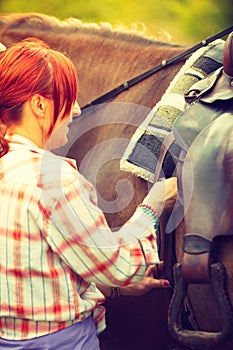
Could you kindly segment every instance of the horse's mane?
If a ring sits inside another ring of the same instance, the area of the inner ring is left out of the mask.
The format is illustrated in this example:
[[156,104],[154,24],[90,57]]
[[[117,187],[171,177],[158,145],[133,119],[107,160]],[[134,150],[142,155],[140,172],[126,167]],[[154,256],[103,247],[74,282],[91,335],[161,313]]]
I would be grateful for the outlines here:
[[[93,23],[86,23],[76,18],[68,18],[61,20],[54,16],[38,13],[12,13],[10,14],[4,14],[0,15],[0,24],[1,36],[3,37],[5,32],[6,33],[11,30],[28,30],[32,27],[34,31],[43,32],[45,31],[57,34],[64,34],[71,35],[78,31],[83,34],[94,35],[126,41],[129,41],[144,45],[161,45],[176,47],[181,45],[157,40],[151,36],[145,36],[146,27],[142,24],[132,24],[130,28],[123,25],[118,25],[115,27],[111,24],[107,22]],[[164,33],[164,36],[169,37],[169,33]]]

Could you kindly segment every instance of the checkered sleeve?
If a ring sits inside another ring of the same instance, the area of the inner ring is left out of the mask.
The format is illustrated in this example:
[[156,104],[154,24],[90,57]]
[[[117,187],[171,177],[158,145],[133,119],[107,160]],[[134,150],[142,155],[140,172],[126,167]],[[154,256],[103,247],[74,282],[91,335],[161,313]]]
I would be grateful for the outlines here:
[[46,239],[53,250],[77,273],[85,280],[101,284],[112,285],[120,285],[138,280],[144,276],[146,265],[152,263],[156,263],[159,261],[156,242],[156,233],[153,223],[148,216],[141,212],[136,212],[130,220],[117,232],[112,232],[109,228],[103,213],[96,204],[96,195],[93,186],[79,174],[76,180],[67,184],[63,188],[62,194],[57,198],[52,198],[52,205],[47,211],[49,215],[44,232],[46,232]]

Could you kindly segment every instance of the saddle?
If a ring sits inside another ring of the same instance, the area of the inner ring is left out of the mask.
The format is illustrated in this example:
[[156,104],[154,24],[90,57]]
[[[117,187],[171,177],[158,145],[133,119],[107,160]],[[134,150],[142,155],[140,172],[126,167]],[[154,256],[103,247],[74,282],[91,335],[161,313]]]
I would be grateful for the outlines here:
[[220,115],[230,108],[232,103],[231,99],[233,98],[233,31],[228,37],[225,43],[223,53],[223,67],[222,67],[206,78],[194,84],[185,96],[185,100],[189,103],[190,107],[179,117],[177,119],[174,125],[174,129],[175,137],[182,148],[188,149],[200,131]]
[[[182,263],[174,265],[175,290],[169,308],[168,325],[171,335],[179,342],[188,347],[192,344],[193,348],[208,348],[219,343],[223,343],[232,337],[233,321],[233,310],[226,286],[226,274],[225,267],[219,263],[210,264],[210,255],[214,238],[208,235],[208,238],[198,233],[185,233],[183,243],[183,254]],[[185,96],[186,101],[189,103],[189,107],[176,119],[171,136],[165,147],[167,151],[170,142],[175,142],[179,145],[180,149],[179,159],[177,167],[177,172],[178,182],[182,183],[182,162],[185,158],[190,147],[200,132],[224,113],[230,113],[233,117],[233,31],[228,37],[225,43],[223,53],[223,66],[212,74],[206,78],[193,85],[189,91]],[[221,332],[209,332],[184,330],[181,321],[181,311],[187,292],[189,283],[208,283],[211,285],[220,308],[223,326]],[[179,186],[181,190],[181,204],[182,202],[182,186]]]
[[175,121],[173,131],[176,140],[182,149],[188,149],[196,137],[206,126],[231,107],[232,103],[231,99],[233,98],[233,31],[228,37],[225,43],[223,53],[223,67],[222,67],[206,78],[193,85],[185,96],[186,103],[187,101],[190,107]]
[[189,91],[185,96],[186,101],[191,105],[182,115],[178,117],[174,124],[173,132],[176,141],[182,149],[187,151],[196,137],[204,128],[215,120],[219,116],[227,111],[232,109],[233,87],[233,77],[228,76],[222,67],[209,77],[193,85]]
[[190,105],[182,115],[178,117],[174,124],[173,132],[176,141],[182,149],[187,151],[199,133],[208,125],[225,112],[232,109],[233,87],[233,77],[228,76],[224,71],[222,67],[212,75],[192,86],[191,90],[185,96],[186,100]]
[[[206,128],[219,117],[227,113],[233,116],[233,86],[231,85],[233,81],[233,77],[226,74],[223,67],[211,76],[193,86],[186,96],[186,100],[190,102],[190,107],[177,119],[174,125],[173,132],[175,142],[179,145],[180,149],[179,160],[177,166],[177,171],[180,193],[179,199],[181,204],[183,204],[182,181],[182,166],[190,147],[200,132]],[[186,282],[193,283],[204,283],[209,282],[209,255],[211,250],[211,246],[216,234],[208,232],[208,238],[197,233],[189,233],[184,235],[183,246],[183,250],[182,275]]]

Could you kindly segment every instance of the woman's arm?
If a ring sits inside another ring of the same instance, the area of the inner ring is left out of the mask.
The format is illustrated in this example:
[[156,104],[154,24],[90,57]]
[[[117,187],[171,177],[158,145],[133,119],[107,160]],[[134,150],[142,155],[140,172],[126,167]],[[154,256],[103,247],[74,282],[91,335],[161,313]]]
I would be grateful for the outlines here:
[[158,288],[168,288],[170,285],[169,281],[165,279],[161,278],[159,278],[160,271],[162,270],[163,266],[163,262],[158,263],[160,264],[154,265],[150,265],[147,269],[145,275],[143,279],[137,282],[132,283],[125,286],[117,287],[117,292],[112,289],[116,287],[113,287],[97,284],[97,288],[107,297],[111,297],[113,298],[118,297],[121,295],[127,295],[140,296],[145,294],[151,290],[151,289]]

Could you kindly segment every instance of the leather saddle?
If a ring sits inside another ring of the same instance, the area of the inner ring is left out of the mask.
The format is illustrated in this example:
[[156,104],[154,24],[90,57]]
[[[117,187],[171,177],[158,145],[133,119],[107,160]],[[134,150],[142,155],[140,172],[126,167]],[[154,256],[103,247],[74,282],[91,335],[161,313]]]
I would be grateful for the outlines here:
[[230,108],[231,109],[233,94],[233,31],[228,37],[225,43],[223,53],[223,67],[222,67],[206,78],[194,84],[185,96],[185,100],[189,103],[190,107],[179,117],[177,119],[175,123],[173,132],[175,135],[176,140],[180,145],[182,149],[187,149],[192,143],[199,132],[206,126],[223,113]]
[[[215,237],[210,233],[207,235],[194,232],[189,232],[184,234],[183,245],[183,253],[182,262],[174,266],[174,273],[175,287],[172,299],[169,307],[168,322],[168,327],[171,334],[177,341],[188,347],[192,344],[192,348],[211,348],[219,343],[223,343],[232,338],[233,320],[233,309],[227,288],[227,283],[226,270],[223,264],[217,261],[211,262],[210,256],[213,248],[212,244]],[[223,53],[223,67],[218,70],[206,78],[193,85],[185,97],[189,105],[183,114],[178,117],[174,125],[173,134],[175,141],[181,148],[177,169],[178,181],[182,183],[182,162],[188,154],[188,150],[200,132],[219,117],[226,113],[233,117],[233,31],[228,37],[225,43]],[[219,307],[222,323],[222,330],[217,332],[206,332],[202,330],[192,330],[184,329],[181,320],[181,312],[184,301],[188,291],[188,284],[199,284],[202,283],[207,283],[211,285]],[[182,186],[179,186],[181,194],[181,203],[182,201]]]
[[[185,96],[185,98],[189,105],[185,112],[178,117],[174,124],[173,133],[175,141],[181,148],[177,170],[179,184],[182,183],[182,160],[184,160],[190,147],[198,134],[219,117],[225,113],[227,113],[233,116],[233,41],[233,31],[228,37],[224,46],[223,55],[223,66],[212,74],[193,85]],[[184,234],[184,259],[183,271],[190,271],[183,276],[190,282],[195,274],[197,280],[202,281],[203,275],[199,275],[193,270],[198,268],[195,265],[201,264],[202,251],[206,253],[206,237],[194,233],[194,234]],[[186,266],[189,262],[189,254],[197,254],[197,262],[191,268]],[[208,266],[204,266],[201,272],[205,271],[204,278],[208,280]],[[182,204],[182,186],[180,186],[180,200]],[[208,238],[209,251],[211,243]],[[198,251],[195,252],[195,248],[198,244]]]
[[[162,145],[160,154],[155,172],[155,181],[159,180],[166,155],[171,150],[171,146],[175,143],[180,146],[181,150],[187,150],[201,130],[223,113],[231,106],[233,95],[233,31],[228,37],[224,45],[223,56],[223,66],[205,78],[199,81],[193,85],[185,96],[185,99],[189,106],[176,120],[172,131],[164,140]],[[178,157],[182,158],[182,154]]]

